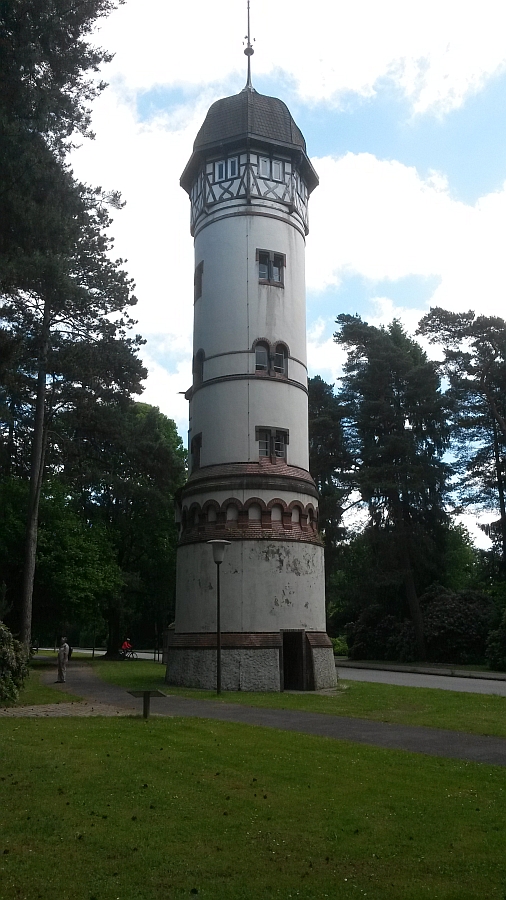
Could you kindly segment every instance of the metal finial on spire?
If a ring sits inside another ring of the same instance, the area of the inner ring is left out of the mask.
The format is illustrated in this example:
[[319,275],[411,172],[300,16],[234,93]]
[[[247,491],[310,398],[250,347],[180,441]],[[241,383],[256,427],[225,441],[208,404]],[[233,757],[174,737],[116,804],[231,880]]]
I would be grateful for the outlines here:
[[251,76],[251,56],[255,53],[250,39],[250,0],[247,0],[247,34],[245,37],[247,44],[244,52],[247,57],[247,81],[244,90],[254,90],[252,85]]

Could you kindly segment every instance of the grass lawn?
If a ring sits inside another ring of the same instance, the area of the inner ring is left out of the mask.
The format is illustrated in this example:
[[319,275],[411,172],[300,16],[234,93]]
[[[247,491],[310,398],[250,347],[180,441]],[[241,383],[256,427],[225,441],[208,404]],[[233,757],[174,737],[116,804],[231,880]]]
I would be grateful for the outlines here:
[[[31,664],[29,675],[26,680],[17,703],[8,703],[0,704],[4,707],[40,705],[58,703],[66,703],[79,701],[81,698],[68,693],[64,694],[58,690],[50,686],[43,685],[40,681],[40,677],[43,671],[47,671],[49,668],[55,672],[56,679],[56,669],[54,665],[38,659]],[[4,900],[3,899],[0,893],[0,900]]]
[[374,900],[504,900],[506,893],[506,781],[504,768],[432,758],[235,724],[179,719],[103,719],[2,720],[0,732],[0,897],[45,900],[166,900],[197,895],[205,900],[305,900],[370,898]]
[[[293,709],[370,719],[385,722],[443,728],[468,732],[506,737],[506,696],[471,694],[427,688],[419,688],[361,682],[340,682],[344,689],[327,694],[224,692],[220,701],[262,707]],[[157,688],[168,693],[220,702],[214,692],[176,688],[164,684],[165,667],[157,663],[142,660],[118,662],[98,661],[93,665],[102,679],[129,689]]]

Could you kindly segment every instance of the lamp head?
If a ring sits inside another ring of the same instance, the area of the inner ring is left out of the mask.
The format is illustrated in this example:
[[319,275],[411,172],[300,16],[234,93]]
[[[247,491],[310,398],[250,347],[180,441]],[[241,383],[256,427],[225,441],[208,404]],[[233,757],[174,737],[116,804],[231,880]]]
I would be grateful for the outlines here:
[[213,540],[206,542],[212,547],[214,563],[219,564],[223,562],[226,546],[231,544],[231,542],[227,540]]

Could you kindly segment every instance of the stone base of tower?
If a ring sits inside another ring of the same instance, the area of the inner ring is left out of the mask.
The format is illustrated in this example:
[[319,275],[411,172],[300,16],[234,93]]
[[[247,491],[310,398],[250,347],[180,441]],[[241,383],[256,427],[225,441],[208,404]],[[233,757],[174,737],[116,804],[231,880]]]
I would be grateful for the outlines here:
[[[230,691],[318,690],[335,687],[337,680],[333,649],[326,633],[307,633],[295,630],[273,634],[222,634],[222,689]],[[166,672],[166,684],[212,690],[216,688],[216,635],[211,633],[203,634],[183,635],[172,632],[165,650]]]

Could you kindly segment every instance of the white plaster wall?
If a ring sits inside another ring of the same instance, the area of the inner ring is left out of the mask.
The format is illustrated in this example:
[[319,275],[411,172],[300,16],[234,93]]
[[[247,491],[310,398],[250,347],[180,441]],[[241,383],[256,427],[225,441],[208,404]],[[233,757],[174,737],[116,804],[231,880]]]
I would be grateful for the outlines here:
[[[255,357],[253,353],[247,352],[221,354],[220,355],[204,361],[204,380],[235,374],[247,374],[255,371]],[[250,364],[253,359],[253,366]]]
[[[202,348],[207,356],[232,350],[249,350],[256,338],[264,337],[272,341],[284,341],[290,347],[290,355],[306,363],[305,272],[305,242],[299,232],[288,223],[269,217],[240,215],[212,222],[199,233],[195,240],[195,264],[204,262],[202,297],[195,303],[194,322],[194,352]],[[257,248],[286,254],[285,282],[283,288],[259,284],[256,254]]]
[[[203,374],[204,380],[235,374],[249,374],[259,378],[271,378],[267,375],[257,375],[256,370],[256,360],[254,351],[236,351],[219,354],[219,355],[204,359]],[[307,387],[307,371],[305,366],[296,359],[288,358],[288,378],[298,382]]]
[[201,466],[258,460],[258,444],[255,431],[257,427],[278,428],[289,431],[289,443],[287,449],[287,463],[308,470],[309,463],[307,394],[299,388],[280,380],[251,378],[209,384],[196,391],[192,400],[191,436],[202,433]]
[[[221,625],[224,632],[275,632],[281,629],[302,629],[322,632],[326,629],[323,554],[323,547],[294,541],[241,540],[233,541],[226,551],[225,559],[221,567]],[[176,633],[211,632],[216,630],[216,569],[209,544],[193,544],[180,546],[177,552]]]

